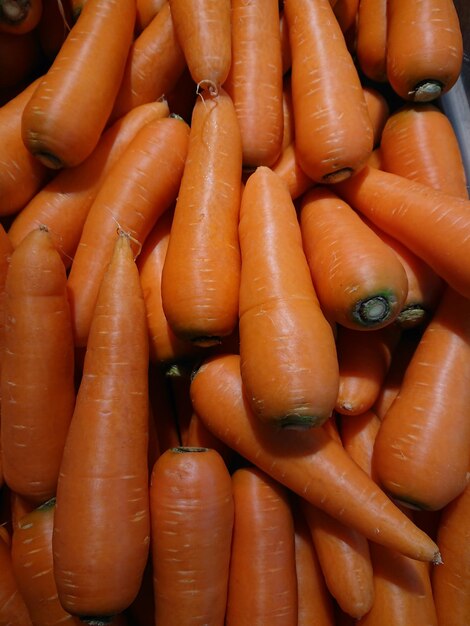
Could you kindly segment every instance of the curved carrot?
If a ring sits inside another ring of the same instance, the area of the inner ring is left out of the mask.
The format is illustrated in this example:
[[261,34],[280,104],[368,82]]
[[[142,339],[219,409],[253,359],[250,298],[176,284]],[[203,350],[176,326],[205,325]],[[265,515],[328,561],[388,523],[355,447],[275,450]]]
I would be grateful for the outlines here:
[[152,532],[152,553],[155,605],[155,623],[168,626],[215,624],[223,624],[226,607],[234,508],[230,475],[220,455],[213,449],[180,447],[168,450],[162,454],[155,464],[151,476],[150,497]]
[[413,3],[406,0],[389,0],[387,10],[387,55],[386,64],[388,81],[399,96],[404,99],[422,102],[433,100],[450,89],[458,78],[463,60],[463,42],[458,14],[453,0],[417,0]]
[[344,200],[328,187],[317,187],[308,191],[301,199],[300,220],[303,244],[316,292],[325,314],[340,324],[353,329],[379,329],[394,321],[402,309],[408,290],[406,273],[398,258],[363,221]]
[[0,32],[7,33],[11,33],[17,35],[24,34],[33,31],[37,26],[41,18],[43,9],[43,0],[3,0],[0,4]]
[[40,503],[52,497],[55,493],[63,449],[75,403],[73,338],[70,311],[66,288],[66,275],[64,266],[47,230],[38,229],[29,234],[12,254],[5,284],[6,297],[5,348],[3,359],[1,386],[1,431],[4,479],[11,489],[27,498]]
[[221,338],[231,334],[238,323],[238,310],[240,259],[238,239],[238,224],[241,188],[242,161],[241,142],[236,115],[232,101],[225,90],[221,89],[215,97],[206,92],[198,100],[193,109],[187,158],[178,194],[162,276],[162,304],[167,319],[175,334],[198,345],[207,346],[220,342]]
[[[232,0],[231,7],[232,39],[232,59],[230,72],[224,87],[233,100],[241,133],[244,167],[251,168],[261,165],[271,166],[281,154],[283,134],[283,80],[280,20],[278,0],[254,0],[248,3],[244,0]],[[253,53],[253,43],[256,42],[256,54]]]
[[412,558],[440,562],[437,545],[401,512],[367,475],[348,455],[340,444],[332,439],[323,428],[314,428],[302,432],[278,429],[258,419],[249,408],[240,373],[240,358],[236,355],[219,355],[205,361],[193,376],[190,392],[194,409],[210,431],[248,460],[300,496],[345,524],[355,528],[369,539],[391,546]]
[[373,449],[376,436],[380,427],[381,421],[373,410],[366,410],[362,414],[358,415],[351,419],[346,416],[340,416],[339,431],[344,448],[354,461],[369,475],[375,480],[376,478],[373,471],[372,463]]
[[241,255],[240,314],[239,324],[241,371],[249,402],[255,413],[262,420],[286,427],[308,428],[322,423],[331,415],[338,390],[338,366],[332,329],[321,310],[314,290],[304,252],[296,212],[286,185],[271,169],[261,166],[248,178],[241,201],[239,231]]
[[295,200],[301,196],[314,185],[314,181],[303,171],[298,162],[297,154],[294,143],[290,143],[283,151],[280,158],[270,167],[287,185],[292,200]]
[[359,66],[365,76],[374,81],[383,83],[387,82],[386,61],[387,26],[387,0],[360,0],[358,8],[356,31],[356,55]]
[[[125,229],[141,246],[160,215],[175,201],[178,190],[186,156],[189,130],[187,124],[181,120],[170,117],[151,121],[141,128],[105,178],[88,212],[68,278],[68,290],[71,303],[75,340],[77,346],[85,346],[101,279],[112,254],[117,226]],[[155,176],[155,170],[160,174]]]
[[292,93],[296,131],[296,148],[298,152],[300,166],[314,181],[333,183],[348,177],[364,165],[372,149],[373,138],[371,124],[359,77],[332,8],[327,0],[285,0],[284,9],[288,22],[292,56]]
[[436,510],[443,507],[462,492],[466,485],[470,450],[470,423],[468,419],[468,407],[470,400],[470,301],[448,288],[445,293],[433,318],[428,324],[408,366],[397,397],[385,415],[375,442],[374,455],[374,467],[380,484],[395,499],[412,507]]
[[121,233],[116,241],[113,255],[102,281],[91,327],[80,386],[63,456],[58,484],[53,539],[54,571],[60,600],[65,610],[80,617],[110,616],[123,611],[135,598],[139,589],[149,551],[149,518],[147,453],[149,408],[148,389],[148,341],[144,300],[129,238]]
[[[37,88],[23,111],[22,122],[22,133],[25,144],[32,154],[49,168],[55,169],[77,165],[90,155],[97,144],[111,112],[124,70],[131,43],[135,18],[135,0],[106,1],[102,0],[88,0],[49,69],[42,77]],[[76,116],[76,110],[83,111],[82,115]]]
[[9,626],[34,626],[24,600],[20,592],[17,581],[14,574],[11,556],[11,551],[9,543],[10,537],[8,533],[0,533],[0,622]]
[[236,626],[243,623],[248,616],[250,625],[259,626],[266,624],[285,626],[297,626],[297,595],[294,526],[293,517],[287,489],[258,468],[249,466],[240,468],[232,474],[232,483],[234,506],[234,523],[226,615],[225,622],[226,626]]

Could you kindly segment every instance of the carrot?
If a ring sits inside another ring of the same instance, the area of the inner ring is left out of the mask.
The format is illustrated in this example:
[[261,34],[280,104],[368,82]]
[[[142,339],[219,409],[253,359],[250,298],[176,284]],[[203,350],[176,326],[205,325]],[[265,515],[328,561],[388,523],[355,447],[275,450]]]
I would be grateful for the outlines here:
[[327,0],[285,0],[284,9],[288,23],[292,57],[292,93],[296,131],[296,146],[300,165],[307,175],[317,182],[333,183],[348,177],[364,165],[372,149],[373,137],[370,119],[358,74],[331,6]]
[[362,414],[355,416],[353,420],[345,416],[340,416],[339,431],[344,448],[354,461],[369,475],[375,480],[375,476],[373,472],[372,463],[373,450],[375,439],[381,423],[380,420],[373,410],[366,410]]
[[71,7],[69,0],[42,0],[43,4],[43,9],[41,17],[37,27],[37,35],[43,53],[50,64],[56,56],[63,44],[70,30],[72,22]]
[[[104,132],[95,150],[81,165],[58,172],[41,190],[37,192],[16,216],[7,233],[16,248],[26,234],[41,224],[47,225],[62,256],[64,264],[69,267],[75,253],[89,209],[104,178],[138,132],[146,123],[169,115],[168,104],[164,101],[142,105],[134,109]],[[31,160],[35,161],[29,154]]]
[[226,626],[233,626],[248,622],[254,626],[260,626],[268,623],[281,626],[297,626],[297,594],[294,525],[288,490],[258,468],[249,466],[237,469],[232,476],[232,483],[235,515],[231,556],[226,617],[225,622]]
[[406,273],[398,258],[361,219],[346,202],[328,187],[318,187],[308,191],[301,200],[300,219],[303,244],[316,292],[325,314],[347,328],[363,330],[382,328],[395,320],[402,308],[408,290]]
[[412,507],[436,510],[443,507],[462,492],[466,485],[470,450],[470,424],[468,418],[468,405],[470,401],[470,301],[448,288],[444,294],[433,318],[428,324],[408,366],[397,397],[384,416],[375,444],[374,453],[374,467],[380,483],[394,499]]
[[155,622],[162,626],[223,624],[226,607],[234,508],[230,475],[220,455],[213,449],[180,447],[167,450],[155,463],[152,473],[150,488],[150,497],[152,532],[152,553],[155,606]]
[[184,53],[188,68],[194,82],[198,85],[210,86],[216,94],[219,86],[223,85],[229,73],[231,62],[231,4],[229,0],[169,0],[175,31]]
[[162,273],[161,293],[163,309],[169,323],[175,334],[198,345],[205,346],[216,344],[234,331],[238,321],[240,258],[238,238],[238,226],[241,186],[242,159],[241,142],[235,110],[231,98],[221,88],[215,97],[204,91],[193,108],[188,153],[178,194],[168,247]]
[[136,16],[135,33],[137,37],[150,23],[160,10],[165,4],[167,0],[136,0]]
[[434,104],[425,104],[415,105],[408,103],[396,110],[388,119],[383,130],[381,141],[381,148],[383,159],[383,169],[385,170],[428,185],[445,193],[468,199],[465,171],[457,137],[448,117]]
[[470,296],[470,266],[467,262],[470,252],[470,240],[467,236],[470,225],[470,201],[450,196],[421,183],[409,180],[401,176],[367,166],[354,177],[335,186],[335,191],[354,208],[377,225],[381,229],[397,239],[422,259],[451,286],[465,296]]
[[458,78],[463,60],[463,43],[458,14],[453,0],[419,0],[412,2],[405,0],[389,0],[387,10],[387,49],[386,60],[387,78],[392,87],[402,99],[423,102],[433,100],[450,89]]
[[333,7],[333,10],[342,32],[346,34],[356,27],[357,17],[360,0],[336,0]]
[[65,268],[47,230],[42,228],[30,233],[12,254],[5,283],[5,347],[3,359],[1,386],[1,433],[4,477],[11,489],[27,498],[40,503],[52,497],[55,492],[64,445],[75,402],[73,337],[69,304],[67,296]]
[[[279,6],[277,0],[254,0],[248,3],[244,0],[231,0],[232,42],[232,59],[230,71],[224,87],[233,100],[241,133],[243,154],[243,163],[246,168],[253,168],[260,165],[271,166],[281,154],[283,135],[283,77]],[[256,54],[253,54],[253,45],[256,41]]]
[[444,508],[441,513],[437,533],[438,540],[444,557],[444,564],[432,571],[432,588],[439,624],[446,624],[446,626],[463,626],[467,623],[470,612],[470,558],[469,551],[470,545],[469,526],[468,521],[470,513],[470,487],[468,484],[464,491]]
[[170,117],[151,121],[141,128],[105,178],[87,214],[78,246],[68,275],[68,289],[71,305],[76,346],[85,346],[101,279],[112,254],[116,236],[116,226],[121,227],[131,234],[135,241],[142,245],[158,218],[175,200],[178,190],[186,156],[189,130],[187,124],[181,120]]
[[60,600],[65,610],[83,618],[115,615],[127,608],[137,595],[148,556],[150,524],[149,519],[147,450],[149,409],[148,390],[148,342],[144,301],[128,235],[121,233],[116,242],[113,255],[101,284],[86,351],[83,374],[65,447],[58,484],[53,536],[54,573]]
[[120,87],[116,97],[109,121],[114,121],[138,105],[153,101],[165,96],[172,89],[183,72],[185,65],[184,55],[175,35],[169,4],[165,2],[150,23],[132,43]]
[[[0,381],[4,354],[5,336],[5,309],[6,301],[5,284],[9,266],[10,258],[13,248],[10,240],[4,228],[0,223]],[[1,399],[1,384],[0,386],[0,401]]]
[[363,91],[367,106],[372,125],[373,133],[373,144],[375,148],[380,145],[383,130],[390,115],[390,105],[384,94],[376,88],[369,86],[364,86]]
[[10,524],[12,532],[15,532],[21,519],[35,509],[38,505],[30,500],[27,499],[10,489],[9,492],[10,499],[9,503],[10,513]]
[[387,82],[386,61],[387,29],[387,0],[360,0],[358,8],[356,31],[356,51],[357,61],[361,70],[366,77],[376,82],[383,83]]
[[288,29],[287,20],[285,16],[283,9],[280,13],[280,30],[281,42],[282,64],[283,75],[288,75],[292,63]]
[[23,598],[19,590],[18,584],[14,574],[9,543],[10,537],[8,533],[1,532],[0,535],[0,623],[10,626],[34,626]]
[[400,337],[400,331],[398,327],[392,324],[382,329],[368,333],[339,326],[337,330],[337,338],[336,342],[339,367],[339,390],[335,408],[340,414],[357,416],[371,408],[375,403],[390,365],[394,349]]
[[241,371],[250,405],[257,416],[264,421],[287,427],[308,428],[322,423],[331,415],[338,391],[338,365],[332,329],[321,310],[313,287],[303,249],[300,230],[295,209],[285,183],[269,168],[260,166],[247,180],[241,203],[239,231],[241,253],[240,310],[239,330],[240,340]]
[[290,143],[283,151],[280,158],[270,167],[287,185],[292,200],[295,200],[301,196],[314,185],[313,181],[300,167],[294,143]]
[[197,414],[192,412],[184,439],[183,445],[187,447],[204,447],[213,449],[218,452],[229,469],[233,468],[237,459],[234,450],[226,445],[216,437],[207,429],[202,421]]
[[259,420],[250,409],[242,384],[240,372],[240,358],[236,355],[220,355],[206,360],[196,372],[191,383],[191,396],[194,409],[209,430],[253,464],[306,500],[335,518],[363,533],[367,538],[395,548],[413,558],[438,562],[439,554],[437,546],[427,535],[413,525],[405,514],[401,512],[356,463],[350,458],[341,445],[330,437],[323,428],[314,428],[302,432],[281,430]]
[[[48,167],[54,169],[78,165],[88,157],[96,146],[110,114],[123,74],[132,39],[135,16],[135,0],[123,0],[111,2],[102,0],[88,0],[49,69],[42,77],[37,88],[23,111],[22,122],[22,135],[26,146],[34,156]],[[76,110],[83,111],[82,115],[75,115]]]
[[17,35],[33,31],[37,26],[42,16],[43,4],[43,0],[3,0],[0,4],[0,32],[7,33],[11,33]]

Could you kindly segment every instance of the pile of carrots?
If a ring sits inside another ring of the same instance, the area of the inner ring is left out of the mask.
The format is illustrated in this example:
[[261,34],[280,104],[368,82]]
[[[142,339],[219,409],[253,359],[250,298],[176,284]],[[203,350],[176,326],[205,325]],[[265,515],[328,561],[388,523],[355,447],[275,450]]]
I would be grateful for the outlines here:
[[453,1],[445,0],[3,0],[0,4],[0,137],[3,148],[0,176],[0,626],[52,626],[58,624],[133,626],[469,626],[470,610],[470,199],[457,135],[438,103],[459,78],[463,57],[462,31]]

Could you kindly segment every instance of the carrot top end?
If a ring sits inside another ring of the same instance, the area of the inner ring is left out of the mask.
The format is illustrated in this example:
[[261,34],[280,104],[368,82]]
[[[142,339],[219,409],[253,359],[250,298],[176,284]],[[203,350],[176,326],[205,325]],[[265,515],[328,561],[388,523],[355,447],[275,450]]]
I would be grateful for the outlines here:
[[432,101],[436,99],[440,96],[443,91],[443,84],[439,81],[431,79],[425,79],[427,80],[420,81],[408,95],[413,101],[418,102],[427,102]]
[[61,159],[55,155],[49,152],[45,151],[34,151],[33,154],[35,158],[39,160],[42,164],[50,169],[57,170],[63,168],[65,165]]
[[302,415],[293,413],[285,416],[280,419],[277,423],[284,430],[305,430],[322,425],[326,420],[317,416],[311,415]]
[[390,294],[378,294],[367,298],[358,300],[355,304],[351,314],[353,321],[360,326],[367,328],[376,328],[384,325],[392,318],[396,298]]
[[349,167],[346,167],[341,169],[337,170],[323,176],[321,182],[328,184],[332,184],[340,182],[350,177],[354,172],[353,168]]

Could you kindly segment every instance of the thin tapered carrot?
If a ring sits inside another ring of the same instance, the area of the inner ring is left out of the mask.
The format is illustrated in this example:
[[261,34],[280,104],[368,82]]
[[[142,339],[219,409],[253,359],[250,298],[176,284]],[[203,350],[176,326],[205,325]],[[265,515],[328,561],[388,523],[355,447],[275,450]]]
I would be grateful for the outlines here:
[[183,50],[189,71],[195,83],[208,85],[215,91],[224,83],[229,73],[231,62],[231,5],[230,0],[169,0],[175,30],[178,39]]
[[248,615],[250,625],[259,626],[267,623],[281,626],[297,626],[297,595],[294,524],[291,506],[287,489],[258,468],[249,466],[240,468],[232,474],[232,486],[235,512],[226,615],[225,622],[226,626],[235,626],[246,622]]
[[373,81],[383,83],[387,82],[386,63],[387,17],[387,0],[360,0],[358,8],[356,31],[356,53],[359,66],[364,75]]
[[316,292],[325,314],[340,324],[349,328],[362,330],[382,328],[395,320],[402,308],[408,289],[406,273],[395,253],[366,225],[351,207],[330,188],[319,186],[310,190],[301,199],[300,220],[303,244]]
[[411,2],[404,0],[389,0],[387,7],[387,56],[386,61],[387,79],[400,98],[422,102],[433,100],[450,89],[458,78],[463,60],[463,40],[456,6],[452,0],[418,0]]
[[241,202],[239,232],[241,253],[240,310],[239,328],[240,342],[241,370],[249,401],[256,415],[264,421],[287,427],[308,428],[322,423],[331,415],[338,391],[338,365],[332,329],[320,308],[311,279],[303,248],[297,215],[286,184],[269,168],[261,166],[247,179]]
[[136,106],[156,100],[167,94],[175,85],[185,67],[184,55],[175,34],[169,5],[166,1],[149,24],[133,42],[130,49],[124,73],[109,120],[111,122],[122,116]]
[[244,457],[271,476],[305,499],[351,527],[355,528],[369,539],[391,546],[414,558],[439,562],[439,553],[436,544],[412,523],[391,501],[348,455],[340,444],[333,440],[323,428],[314,428],[303,432],[281,430],[261,421],[250,410],[243,386],[240,371],[240,358],[236,355],[219,355],[205,361],[194,375],[191,386],[191,396],[194,409],[209,430]]
[[390,115],[384,127],[381,139],[381,148],[383,159],[383,169],[425,184],[449,194],[468,199],[467,182],[458,140],[449,118],[435,104],[426,104],[414,105],[410,103],[401,107]]
[[[88,157],[96,146],[108,120],[123,74],[133,35],[135,16],[135,0],[106,1],[102,0],[88,0],[49,69],[42,77],[37,88],[23,111],[22,122],[22,133],[25,144],[34,156],[51,169],[78,165]],[[76,115],[77,110],[83,111],[82,115]]]
[[374,466],[379,482],[392,497],[412,507],[436,510],[443,507],[462,492],[468,479],[467,473],[470,457],[470,424],[468,418],[468,405],[470,401],[470,302],[448,287],[434,316],[427,326],[406,370],[398,395],[384,416],[375,444],[374,453]]
[[33,626],[32,620],[24,600],[20,592],[17,581],[14,574],[11,556],[10,535],[5,531],[0,534],[0,623],[10,626]]
[[367,166],[351,179],[338,183],[334,190],[355,209],[368,218],[384,231],[397,239],[421,258],[440,276],[455,289],[465,296],[470,296],[470,265],[466,262],[470,254],[470,239],[467,235],[470,227],[470,200],[454,197],[407,178]]
[[463,626],[467,623],[470,612],[470,531],[468,522],[470,513],[470,488],[468,484],[464,491],[444,508],[441,512],[437,533],[437,537],[442,550],[444,561],[442,565],[432,571],[432,589],[439,623],[448,626]]
[[[241,133],[243,154],[243,163],[245,167],[255,167],[261,165],[271,166],[277,159],[281,152],[283,135],[283,77],[279,5],[277,0],[255,0],[248,3],[243,0],[231,0],[231,21],[232,59],[229,76],[224,86],[233,100]],[[256,41],[256,54],[253,54],[253,45]]]
[[373,133],[373,143],[374,147],[379,146],[383,130],[390,115],[390,105],[384,94],[374,87],[368,86],[364,86],[363,91],[367,106],[372,125]]
[[191,448],[181,447],[167,450],[155,463],[152,473],[150,488],[150,497],[152,532],[152,553],[155,606],[155,622],[162,626],[223,624],[226,608],[234,508],[230,475],[220,455],[214,450],[207,448]]
[[124,228],[141,246],[158,219],[174,202],[178,191],[187,151],[189,128],[185,122],[171,117],[153,120],[141,128],[105,178],[88,212],[68,278],[68,289],[71,305],[76,346],[85,346],[101,279],[111,256],[116,237],[116,227]]
[[220,342],[221,338],[230,335],[237,325],[240,264],[240,255],[238,239],[238,225],[241,189],[242,159],[241,140],[234,105],[229,95],[221,88],[215,97],[204,91],[193,108],[188,153],[176,203],[169,242],[162,273],[161,293],[163,308],[168,321],[175,334],[198,345],[207,346]]
[[167,0],[136,0],[136,15],[135,34],[138,36],[153,19],[164,5]]
[[104,132],[95,150],[81,165],[60,171],[41,190],[37,192],[16,216],[8,230],[8,234],[15,248],[28,233],[42,224],[47,225],[68,269],[71,263],[76,250],[89,209],[104,178],[138,132],[146,123],[169,115],[168,103],[163,101],[142,105],[135,108]]
[[270,167],[280,178],[284,180],[288,187],[292,200],[296,200],[315,184],[313,180],[303,171],[298,162],[298,158],[294,143],[291,143],[283,150],[281,155],[277,161]]
[[55,494],[62,454],[75,402],[73,337],[70,310],[66,287],[66,275],[65,268],[46,228],[40,228],[29,234],[12,254],[5,283],[5,347],[3,359],[1,386],[1,433],[4,477],[7,483],[14,491],[38,503],[43,502]]
[[0,4],[0,32],[16,34],[17,35],[27,33],[33,31],[37,26],[41,18],[43,9],[43,0],[3,0]]
[[353,416],[359,415],[373,406],[377,398],[390,365],[394,349],[400,337],[400,329],[393,324],[376,331],[367,333],[341,326],[338,327],[336,340],[339,368],[339,389],[335,407],[336,411],[341,414]]
[[296,131],[296,148],[298,152],[300,166],[314,181],[331,183],[347,178],[363,166],[372,150],[373,140],[371,124],[359,77],[332,8],[327,0],[285,0],[284,9],[287,18],[292,55],[292,93]]
[[135,598],[140,586],[149,551],[150,535],[147,456],[149,407],[148,386],[148,340],[144,302],[130,240],[126,234],[120,234],[116,241],[113,255],[101,284],[89,336],[82,377],[65,447],[57,489],[56,509],[54,517],[53,550],[55,578],[60,600],[64,608],[73,615],[91,617],[110,616],[122,612]]
[[373,472],[372,463],[373,448],[376,436],[380,426],[381,422],[373,410],[366,410],[362,414],[355,416],[353,420],[346,416],[340,416],[339,429],[341,440],[345,449],[354,461],[367,473],[375,480],[375,476]]

